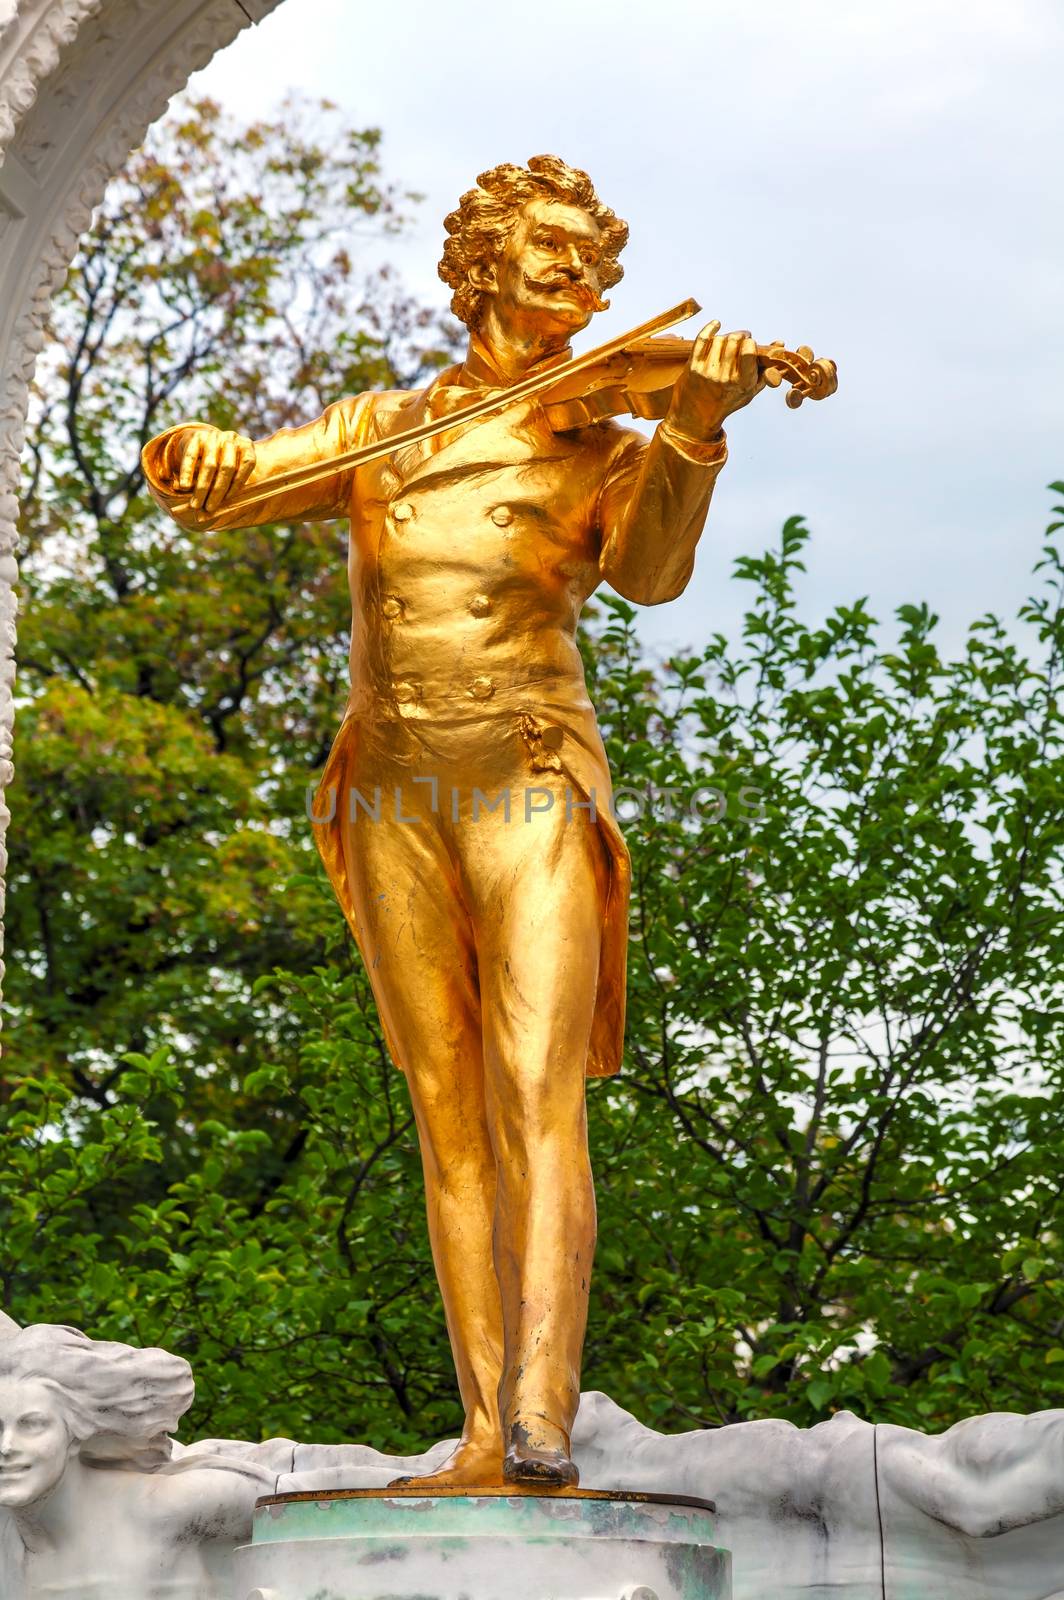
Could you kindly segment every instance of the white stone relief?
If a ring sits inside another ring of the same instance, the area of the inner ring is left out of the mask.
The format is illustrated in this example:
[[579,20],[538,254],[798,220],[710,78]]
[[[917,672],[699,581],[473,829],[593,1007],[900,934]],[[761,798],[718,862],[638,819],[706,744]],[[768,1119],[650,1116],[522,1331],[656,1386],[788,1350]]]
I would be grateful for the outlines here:
[[[243,1460],[173,1462],[169,1434],[191,1402],[194,1390],[188,1363],[163,1351],[92,1340],[73,1329],[49,1325],[30,1327],[0,1342],[0,1592],[6,1600],[44,1600],[44,1596],[86,1600],[227,1600],[232,1553],[249,1528],[255,1497],[272,1489],[278,1473],[256,1465],[256,1456],[269,1456],[270,1446],[245,1451]],[[291,1444],[281,1442],[282,1459],[291,1459]]]
[[[697,1496],[717,1503],[717,1542],[732,1552],[734,1600],[1055,1600],[1064,1592],[1064,1411],[972,1418],[937,1436],[868,1423],[843,1412],[807,1431],[774,1419],[665,1436],[646,1428],[600,1392],[582,1398],[573,1443],[583,1483],[599,1488]],[[363,1446],[298,1446],[292,1473],[279,1479],[278,1491],[383,1486],[396,1471],[427,1470],[421,1464],[383,1457]],[[424,1461],[442,1460],[446,1447],[437,1445]]]

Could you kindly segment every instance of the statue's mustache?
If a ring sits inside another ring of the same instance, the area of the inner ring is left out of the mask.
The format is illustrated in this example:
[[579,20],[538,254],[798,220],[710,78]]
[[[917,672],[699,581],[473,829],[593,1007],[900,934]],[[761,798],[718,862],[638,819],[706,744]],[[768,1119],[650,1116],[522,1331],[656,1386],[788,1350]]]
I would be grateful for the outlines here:
[[608,309],[609,301],[602,299],[586,281],[557,274],[544,278],[537,278],[526,272],[523,277],[527,288],[549,292],[559,288],[570,289],[586,302],[589,308],[595,311]]

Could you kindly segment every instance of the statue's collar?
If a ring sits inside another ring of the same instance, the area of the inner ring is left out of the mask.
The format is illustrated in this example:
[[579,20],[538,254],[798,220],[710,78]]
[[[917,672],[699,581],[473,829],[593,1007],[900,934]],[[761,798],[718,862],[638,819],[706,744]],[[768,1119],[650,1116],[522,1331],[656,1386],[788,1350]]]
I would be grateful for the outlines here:
[[520,376],[520,380],[505,378],[500,371],[489,348],[476,332],[470,334],[468,350],[465,361],[461,367],[451,369],[454,375],[451,381],[464,387],[500,388],[549,370],[555,366],[560,366],[573,359],[570,345],[557,354],[542,360],[528,367]]

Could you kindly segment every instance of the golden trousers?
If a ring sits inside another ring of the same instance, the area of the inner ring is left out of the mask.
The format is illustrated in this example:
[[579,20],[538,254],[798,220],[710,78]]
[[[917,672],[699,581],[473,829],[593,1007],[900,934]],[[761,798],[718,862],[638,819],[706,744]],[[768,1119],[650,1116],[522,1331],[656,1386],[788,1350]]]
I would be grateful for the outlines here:
[[518,718],[503,713],[446,723],[389,718],[361,720],[336,806],[357,937],[389,1043],[409,1084],[424,1165],[429,1233],[466,1419],[464,1438],[500,1438],[514,1422],[553,1424],[569,1436],[575,1415],[597,1219],[587,1137],[584,1079],[597,990],[610,861],[599,827],[563,771],[531,772]]

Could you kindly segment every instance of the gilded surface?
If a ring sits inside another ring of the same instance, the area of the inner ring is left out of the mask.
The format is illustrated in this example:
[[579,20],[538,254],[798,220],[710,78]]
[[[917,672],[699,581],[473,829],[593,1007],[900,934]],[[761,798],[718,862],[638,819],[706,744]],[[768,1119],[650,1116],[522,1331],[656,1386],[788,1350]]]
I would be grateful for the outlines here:
[[[586,177],[550,156],[485,173],[447,222],[449,237],[440,270],[471,333],[466,359],[417,393],[369,393],[336,402],[316,421],[257,442],[192,422],[149,444],[144,460],[155,497],[186,525],[200,528],[340,517],[350,518],[351,696],[316,800],[316,840],[370,976],[390,1050],[408,1081],[421,1143],[432,1245],[466,1417],[461,1445],[430,1483],[557,1488],[577,1481],[570,1454],[595,1235],[595,1207],[584,1111],[583,1075],[616,1072],[622,1050],[629,859],[610,809],[609,775],[574,636],[582,605],[603,580],[636,603],[661,604],[684,591],[726,448],[720,425],[766,383],[753,339],[708,328],[695,342],[652,440],[609,419],[559,431],[535,399],[462,427],[461,410],[473,400],[568,361],[570,336],[587,325],[618,277],[626,227],[599,201]],[[240,496],[267,489],[280,472],[318,463],[316,481],[281,488],[242,513]],[[455,427],[390,453],[386,441],[424,420],[452,415]],[[350,470],[328,466],[351,447],[379,441],[383,454]]]

